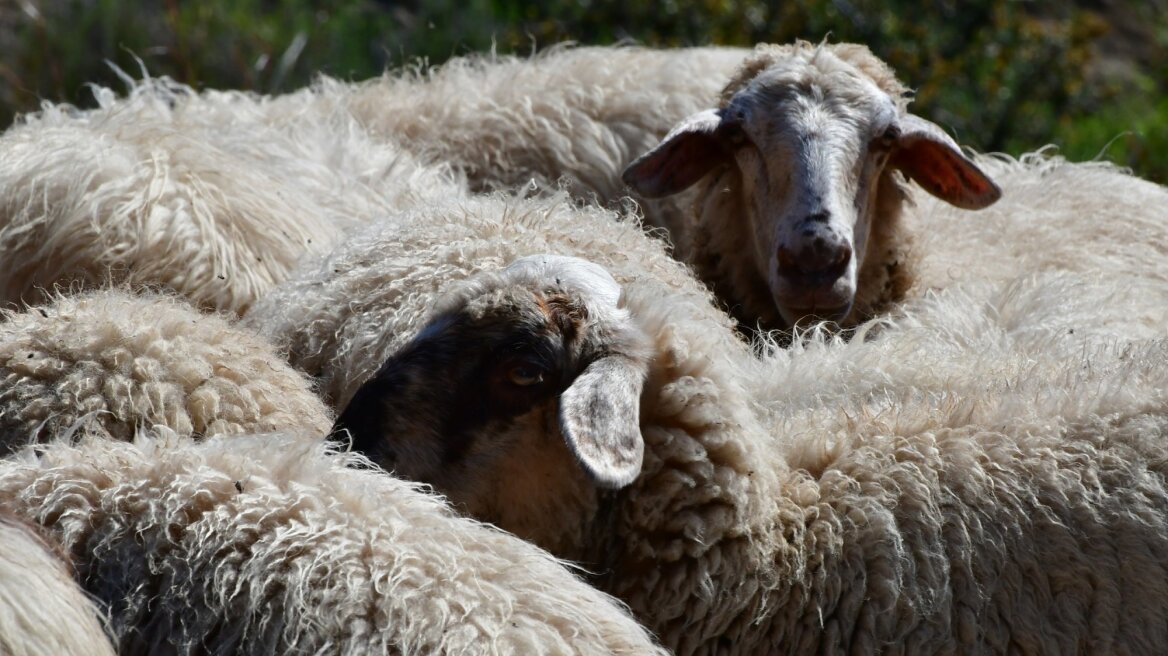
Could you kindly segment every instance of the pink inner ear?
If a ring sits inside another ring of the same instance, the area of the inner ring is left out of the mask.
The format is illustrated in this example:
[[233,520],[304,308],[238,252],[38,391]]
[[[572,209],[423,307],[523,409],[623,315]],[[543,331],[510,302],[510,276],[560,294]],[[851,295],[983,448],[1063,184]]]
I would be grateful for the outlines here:
[[727,151],[717,131],[721,118],[717,110],[707,110],[689,118],[668,135],[657,147],[643,155],[627,167],[622,175],[622,180],[645,198],[659,198],[681,192],[696,183],[716,166],[726,161]]
[[632,164],[623,174],[622,179],[640,194],[649,198],[657,198],[679,193],[696,183],[718,164],[724,161],[726,154],[718,138],[710,134],[691,132],[678,135],[672,140],[661,145]]
[[910,138],[904,140],[893,157],[891,164],[899,169],[933,195],[963,209],[982,209],[997,201],[1000,196],[1000,188],[972,162],[950,147],[927,138]]

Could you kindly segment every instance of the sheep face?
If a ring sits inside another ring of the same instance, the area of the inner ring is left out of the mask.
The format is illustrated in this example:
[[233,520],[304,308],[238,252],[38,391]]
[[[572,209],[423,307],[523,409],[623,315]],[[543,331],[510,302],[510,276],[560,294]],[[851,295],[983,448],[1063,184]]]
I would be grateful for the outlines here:
[[[745,80],[727,89],[722,107],[694,115],[672,131],[659,146],[633,163],[624,173],[624,180],[645,197],[658,197],[679,192],[705,178],[698,206],[699,222],[725,234],[710,240],[738,246],[739,252],[721,252],[722,266],[742,269],[730,275],[738,289],[766,288],[774,307],[755,311],[761,319],[777,313],[786,326],[811,317],[841,322],[852,312],[873,221],[880,221],[881,176],[898,169],[932,193],[961,207],[981,208],[997,200],[999,189],[933,124],[904,112],[902,99],[885,89],[863,69],[825,49],[797,49],[782,56],[747,62]],[[744,304],[750,299],[727,299]]]
[[333,431],[348,430],[355,448],[402,477],[431,483],[464,511],[545,545],[576,536],[557,536],[558,526],[580,508],[595,507],[599,488],[621,488],[637,478],[644,450],[639,427],[639,398],[647,366],[645,338],[617,304],[621,289],[601,267],[573,258],[538,256],[517,261],[501,273],[482,274],[448,296],[422,331],[388,360],[357,392],[337,421]]

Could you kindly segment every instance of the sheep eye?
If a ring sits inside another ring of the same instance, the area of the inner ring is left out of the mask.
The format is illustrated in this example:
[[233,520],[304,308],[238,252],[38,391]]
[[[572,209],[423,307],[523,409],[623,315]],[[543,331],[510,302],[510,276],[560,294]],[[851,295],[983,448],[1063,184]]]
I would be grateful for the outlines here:
[[544,381],[544,371],[536,366],[528,364],[520,364],[510,368],[507,373],[508,379],[514,385],[523,387],[527,387],[539,384]]
[[727,142],[736,147],[743,145],[746,141],[746,135],[740,124],[732,123],[723,127],[723,135]]
[[899,129],[895,126],[889,126],[875,141],[876,148],[882,150],[891,150],[895,145],[900,135]]

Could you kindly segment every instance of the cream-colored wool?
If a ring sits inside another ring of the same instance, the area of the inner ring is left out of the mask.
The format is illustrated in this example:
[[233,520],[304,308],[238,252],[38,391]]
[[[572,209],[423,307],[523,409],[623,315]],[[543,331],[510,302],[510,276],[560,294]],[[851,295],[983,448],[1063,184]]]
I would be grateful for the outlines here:
[[431,192],[441,195],[457,194],[462,187],[440,168],[424,167],[403,150],[382,140],[375,143],[344,108],[317,98],[308,112],[308,92],[288,95],[277,108],[268,98],[239,92],[195,91],[164,79],[148,79],[135,83],[126,97],[118,98],[110,89],[96,88],[99,108],[81,111],[66,105],[45,105],[40,112],[22,117],[0,137],[0,292],[0,303],[37,302],[57,283],[102,287],[109,280],[174,289],[205,309],[242,313],[258,295],[283,279],[303,254],[326,252],[349,227]]
[[323,434],[332,418],[304,375],[290,368],[267,342],[219,317],[201,314],[182,300],[154,294],[138,296],[114,289],[56,298],[54,303],[6,314],[0,324],[0,452],[7,452],[27,443],[49,439],[83,420],[96,422],[115,439],[130,440],[138,427],[158,425],[196,436],[270,431],[304,427]]
[[8,516],[0,516],[0,652],[6,656],[112,656],[115,652],[99,621],[99,615],[93,604],[70,577],[65,564],[53,550],[28,527]]
[[272,434],[215,438],[200,443],[161,434],[126,443],[103,438],[82,440],[75,446],[57,443],[0,461],[0,506],[39,524],[72,554],[79,579],[89,593],[109,607],[110,622],[123,654],[582,654],[663,654],[617,602],[588,586],[546,552],[492,528],[456,516],[438,496],[375,470],[357,456],[329,451],[316,439]]
[[[751,51],[743,48],[711,47],[660,50],[631,46],[593,47],[558,46],[526,59],[485,53],[456,58],[434,68],[391,72],[377,79],[351,85],[325,79],[317,85],[317,94],[330,102],[339,99],[375,136],[395,141],[428,160],[453,164],[476,190],[518,188],[532,180],[548,189],[562,182],[575,197],[613,203],[628,194],[620,173],[633,159],[653,146],[681,119],[715,102],[721,87]],[[669,229],[679,219],[685,203],[673,200],[645,202],[645,214],[648,224]]]
[[952,208],[921,192],[913,195],[914,206],[905,209],[905,228],[916,236],[911,256],[918,272],[909,295],[920,296],[924,291],[964,281],[1004,281],[1031,271],[1055,271],[1100,272],[1168,282],[1168,188],[1137,177],[1107,162],[1072,163],[1042,150],[1015,159],[1002,156],[981,156],[977,162],[1003,185],[1003,197],[997,204],[973,214]]
[[[1151,652],[1168,639],[1168,407],[1168,290],[1154,277],[1052,270],[1001,282],[956,284],[911,302],[893,318],[864,326],[850,342],[813,332],[789,351],[761,345],[762,359],[736,338],[730,323],[653,241],[600,210],[491,198],[419,210],[356,235],[322,263],[307,267],[255,307],[250,317],[291,345],[292,358],[323,379],[331,401],[342,409],[358,384],[417,338],[445,289],[457,291],[475,272],[497,270],[521,254],[548,252],[586,257],[609,269],[624,289],[621,304],[648,338],[653,353],[639,403],[644,456],[640,477],[618,492],[603,490],[569,471],[547,476],[520,498],[527,514],[499,524],[586,566],[598,587],[621,598],[668,649],[678,654],[849,653]],[[573,461],[544,446],[497,460],[509,469],[472,471],[484,490],[532,483],[527,473]],[[564,440],[542,404],[510,424],[540,434],[496,444],[555,444]],[[409,425],[442,410],[420,403],[382,420]]]

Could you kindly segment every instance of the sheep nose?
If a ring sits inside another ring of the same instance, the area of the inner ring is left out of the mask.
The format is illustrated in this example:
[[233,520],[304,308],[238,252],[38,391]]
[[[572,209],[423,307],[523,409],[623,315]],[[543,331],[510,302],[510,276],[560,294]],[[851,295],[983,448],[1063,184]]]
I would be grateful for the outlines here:
[[830,285],[845,274],[852,256],[851,246],[845,242],[829,243],[826,239],[818,238],[796,251],[785,246],[778,247],[778,274],[793,284],[804,286]]

